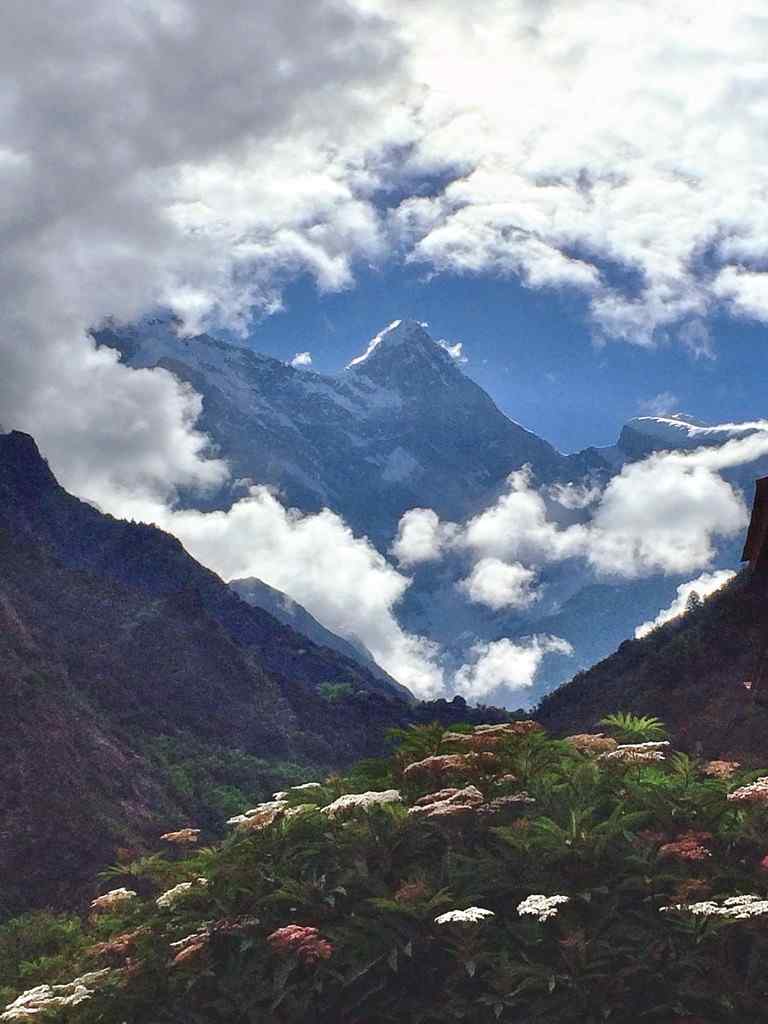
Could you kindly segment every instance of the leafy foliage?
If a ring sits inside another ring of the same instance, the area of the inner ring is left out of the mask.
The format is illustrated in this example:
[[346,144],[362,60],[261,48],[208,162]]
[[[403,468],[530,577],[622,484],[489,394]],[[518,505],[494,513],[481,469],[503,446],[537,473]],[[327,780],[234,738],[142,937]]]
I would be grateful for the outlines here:
[[339,703],[343,701],[354,693],[354,687],[348,683],[342,683],[324,682],[319,685],[317,689],[319,694],[327,701],[332,704]]
[[[768,953],[768,915],[742,920],[661,909],[746,894],[768,900],[767,806],[728,801],[728,794],[756,776],[748,771],[713,776],[706,765],[682,753],[651,763],[605,759],[535,730],[451,730],[431,725],[400,731],[392,758],[362,762],[348,774],[288,791],[283,801],[255,809],[215,847],[152,855],[109,872],[139,895],[84,923],[11,921],[0,934],[0,979],[15,990],[109,966],[112,972],[88,999],[49,1018],[73,1024],[262,1024],[439,1024],[651,1022],[768,1022],[768,981],[762,968]],[[450,775],[425,775],[407,769],[425,757],[442,757],[449,748],[453,757],[437,763]],[[615,715],[628,736],[662,723]],[[376,792],[390,791],[399,778],[402,801],[377,802]],[[157,906],[158,893],[173,887],[178,894],[169,906]],[[534,894],[546,913],[517,911]],[[343,813],[331,809],[338,796],[350,793]],[[478,775],[478,750],[489,752]],[[423,799],[439,790],[442,805]]]
[[622,743],[639,743],[664,740],[667,736],[667,731],[663,723],[657,718],[653,716],[641,715],[620,711],[606,716],[600,719],[600,724],[606,728],[613,737]]

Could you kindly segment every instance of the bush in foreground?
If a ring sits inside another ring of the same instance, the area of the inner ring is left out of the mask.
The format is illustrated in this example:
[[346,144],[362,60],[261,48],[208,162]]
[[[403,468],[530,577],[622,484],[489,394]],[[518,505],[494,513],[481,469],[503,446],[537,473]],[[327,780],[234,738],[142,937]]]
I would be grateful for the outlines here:
[[[768,1022],[768,781],[732,762],[697,763],[657,738],[628,743],[587,734],[563,741],[550,740],[533,722],[446,730],[431,726],[408,729],[390,760],[361,763],[349,775],[293,787],[231,818],[231,834],[214,848],[179,841],[170,851],[113,869],[82,930],[53,949],[47,978],[39,965],[23,993],[24,973],[0,962],[0,975],[17,985],[0,1020],[63,1020],[73,1024],[257,1024],[421,1024],[515,1022]],[[0,938],[0,957],[12,960],[12,951]]]

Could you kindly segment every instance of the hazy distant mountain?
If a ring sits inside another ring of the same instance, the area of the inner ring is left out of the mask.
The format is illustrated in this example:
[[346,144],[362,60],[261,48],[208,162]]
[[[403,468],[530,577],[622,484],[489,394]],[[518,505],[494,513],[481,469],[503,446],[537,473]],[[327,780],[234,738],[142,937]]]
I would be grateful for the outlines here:
[[410,697],[410,693],[385,672],[374,660],[369,651],[360,643],[355,644],[340,637],[324,627],[302,606],[281,591],[268,585],[257,578],[252,577],[229,581],[229,586],[245,601],[268,612],[281,622],[312,640],[316,645],[328,647],[365,666],[372,674],[385,681],[393,687],[402,691],[404,696]]

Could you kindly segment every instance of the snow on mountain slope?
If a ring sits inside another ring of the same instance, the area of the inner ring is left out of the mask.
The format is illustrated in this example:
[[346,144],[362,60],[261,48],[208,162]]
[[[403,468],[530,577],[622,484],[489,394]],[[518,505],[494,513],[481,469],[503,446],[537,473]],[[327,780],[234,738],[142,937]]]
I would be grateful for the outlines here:
[[[284,503],[312,513],[326,506],[341,514],[356,533],[365,533],[385,551],[404,511],[415,506],[433,507],[443,518],[461,519],[492,500],[510,472],[529,462],[540,481],[568,480],[582,468],[503,414],[483,389],[461,371],[454,360],[416,321],[396,321],[374,338],[364,353],[336,376],[319,374],[205,335],[189,339],[177,338],[170,318],[157,317],[129,327],[108,326],[96,333],[97,341],[117,348],[133,367],[163,366],[191,385],[204,398],[200,425],[232,467],[232,476],[278,487]],[[228,495],[217,494],[199,508],[227,505]]]

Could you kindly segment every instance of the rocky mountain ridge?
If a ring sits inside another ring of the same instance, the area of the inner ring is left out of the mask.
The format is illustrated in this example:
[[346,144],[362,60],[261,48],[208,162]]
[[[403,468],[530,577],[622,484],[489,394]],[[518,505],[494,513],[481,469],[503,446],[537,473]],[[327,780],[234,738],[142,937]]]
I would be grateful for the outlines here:
[[[534,485],[545,494],[552,485],[572,485],[575,492],[601,489],[626,466],[662,450],[692,451],[751,435],[760,424],[708,426],[685,414],[629,418],[613,445],[565,455],[506,416],[418,321],[395,321],[382,331],[338,375],[319,374],[205,335],[189,339],[178,338],[170,321],[161,317],[129,327],[108,326],[96,334],[99,341],[118,348],[124,360],[136,367],[163,366],[191,384],[204,398],[200,425],[231,465],[233,479],[245,477],[278,488],[283,504],[311,513],[327,506],[341,515],[357,535],[366,535],[387,557],[400,516],[410,508],[432,508],[443,522],[463,522],[492,505],[506,489],[508,473],[529,464]],[[546,599],[525,608],[493,610],[471,604],[456,583],[467,570],[456,558],[456,565],[405,567],[414,579],[397,609],[398,621],[411,633],[427,636],[443,646],[449,675],[465,661],[468,642],[485,643],[549,632],[571,643],[574,656],[546,659],[527,698],[531,701],[606,655],[674,599],[677,586],[689,577],[659,575],[640,580],[597,579],[588,569],[574,564],[546,566],[540,575]],[[768,471],[768,458],[721,473],[748,498],[754,477]],[[186,495],[183,500],[203,510],[231,505],[233,494],[223,492],[208,498]],[[722,542],[713,568],[731,568],[738,563],[738,542]],[[586,523],[589,510],[555,508],[553,515]]]
[[[509,473],[528,463],[542,482],[580,478],[590,472],[608,472],[608,465],[596,454],[565,456],[501,412],[486,392],[460,370],[453,359],[416,321],[396,321],[375,337],[364,354],[337,375],[322,375],[205,335],[179,340],[169,319],[155,318],[138,326],[108,326],[95,333],[98,342],[116,348],[128,364],[137,368],[162,366],[190,384],[204,397],[200,425],[231,464],[233,479],[246,478],[279,488],[285,504],[313,513],[326,506],[342,515],[356,533],[367,535],[385,552],[403,513],[411,507],[433,507],[442,518],[463,519],[494,499]],[[201,508],[228,503],[227,495],[220,494],[194,504]]]

